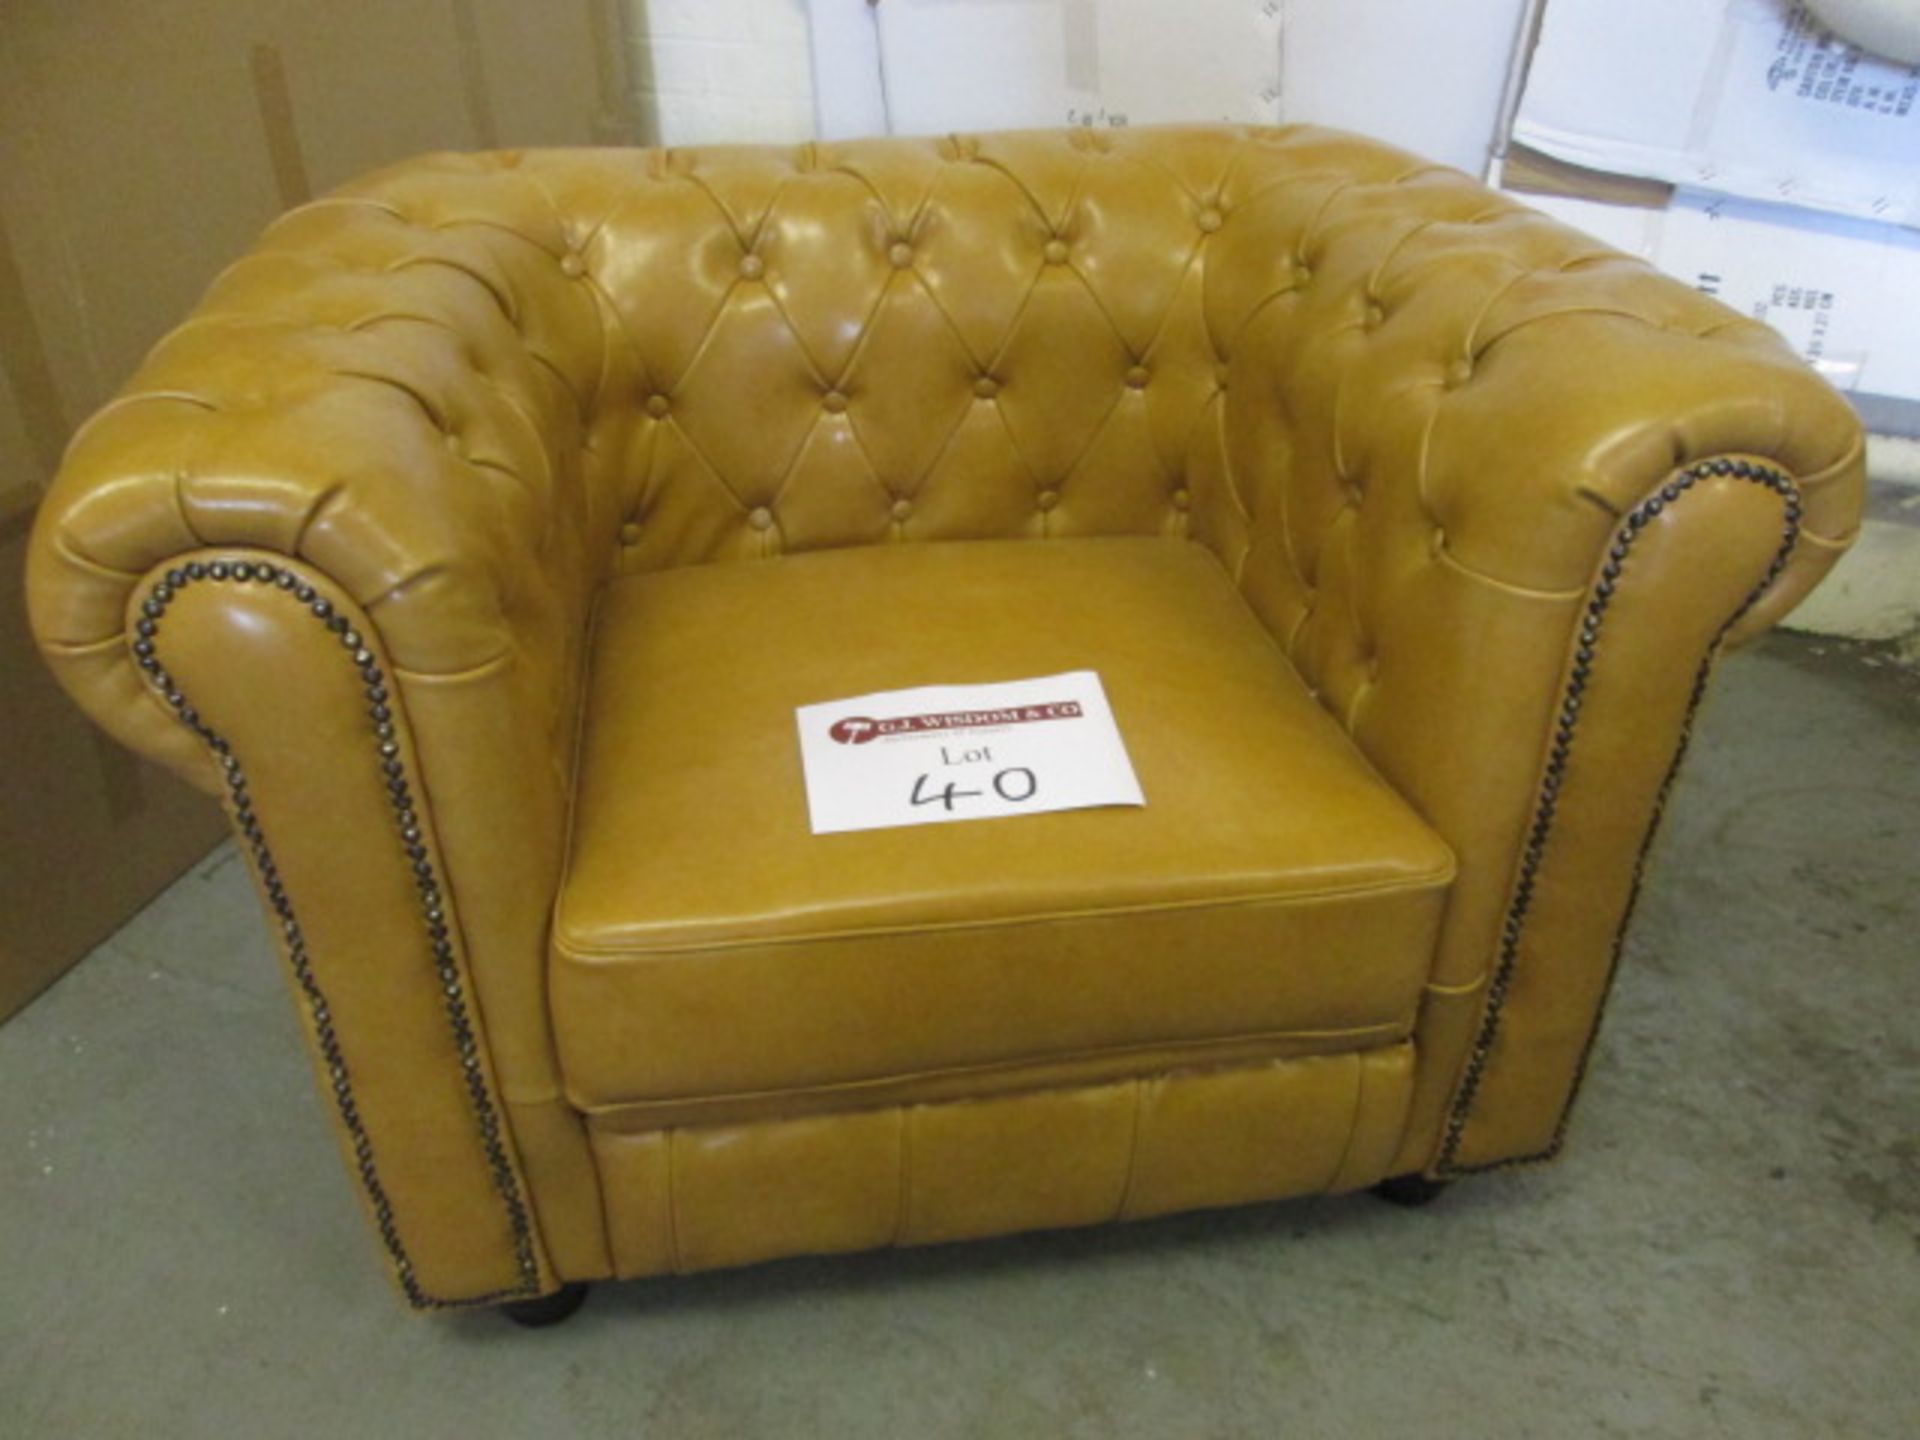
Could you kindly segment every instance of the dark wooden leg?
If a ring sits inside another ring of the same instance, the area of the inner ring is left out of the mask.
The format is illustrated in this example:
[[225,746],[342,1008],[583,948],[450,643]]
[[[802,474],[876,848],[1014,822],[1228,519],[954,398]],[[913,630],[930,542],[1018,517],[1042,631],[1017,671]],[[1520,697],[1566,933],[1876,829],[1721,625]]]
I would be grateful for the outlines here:
[[587,1283],[569,1283],[553,1293],[535,1299],[505,1303],[498,1308],[512,1323],[529,1328],[539,1328],[557,1324],[571,1317],[584,1303],[590,1288]]
[[1450,1182],[1431,1179],[1419,1174],[1410,1174],[1387,1179],[1373,1187],[1373,1194],[1389,1203],[1408,1208],[1422,1207],[1434,1201],[1449,1187]]

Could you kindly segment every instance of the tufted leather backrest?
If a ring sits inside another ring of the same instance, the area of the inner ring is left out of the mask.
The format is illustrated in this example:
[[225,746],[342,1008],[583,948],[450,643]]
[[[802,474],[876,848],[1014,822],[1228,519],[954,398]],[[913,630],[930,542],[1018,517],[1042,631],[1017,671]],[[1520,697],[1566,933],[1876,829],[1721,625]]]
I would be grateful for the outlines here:
[[608,475],[620,498],[623,565],[639,568],[887,540],[1185,532],[1191,456],[1218,405],[1224,354],[1258,297],[1245,293],[1208,314],[1209,257],[1226,229],[1228,206],[1278,177],[1241,135],[1222,131],[1128,135],[1077,133],[864,143],[781,151],[672,152],[609,160],[556,186],[559,207],[578,216],[578,271],[605,306],[609,366],[600,404]]
[[[1295,662],[1350,722],[1393,575],[1423,564],[1458,564],[1498,585],[1566,591],[1587,581],[1592,525],[1540,535],[1526,517],[1544,485],[1562,497],[1647,484],[1688,446],[1666,431],[1717,406],[1730,433],[1727,378],[1675,343],[1711,339],[1716,363],[1744,355],[1772,380],[1793,362],[1772,332],[1456,174],[1395,150],[1326,131],[1205,129],[1077,130],[763,149],[507,154],[417,162],[358,191],[439,236],[480,225],[527,240],[512,285],[551,305],[556,277],[594,305],[594,326],[563,326],[586,432],[586,477],[611,567],[628,571],[870,542],[1151,533],[1200,538],[1241,578]],[[1803,475],[1832,470],[1853,441],[1844,413],[1828,405],[1828,422],[1785,437]],[[1707,377],[1699,395],[1649,406],[1647,359],[1660,349]],[[1502,444],[1529,413],[1583,417],[1583,433],[1543,435],[1539,446]],[[1535,360],[1572,344],[1618,363],[1538,375]],[[1379,505],[1364,504],[1374,474],[1395,477]],[[1474,385],[1490,358],[1507,383]]]

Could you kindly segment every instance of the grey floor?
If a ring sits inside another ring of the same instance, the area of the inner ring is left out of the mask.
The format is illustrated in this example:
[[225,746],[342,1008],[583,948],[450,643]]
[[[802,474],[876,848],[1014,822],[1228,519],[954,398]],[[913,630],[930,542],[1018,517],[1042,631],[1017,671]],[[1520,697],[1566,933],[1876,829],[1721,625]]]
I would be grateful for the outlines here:
[[1781,637],[1728,663],[1673,810],[1567,1158],[1556,1166],[1463,1183],[1426,1212],[1397,1211],[1362,1196],[920,1252],[801,1262],[599,1291],[572,1324],[533,1334],[484,1316],[414,1319],[390,1296],[337,1160],[240,864],[223,848],[0,1033],[0,1434],[27,1436],[1331,1436],[1914,1436],[1920,1430],[1920,681],[1872,651]]

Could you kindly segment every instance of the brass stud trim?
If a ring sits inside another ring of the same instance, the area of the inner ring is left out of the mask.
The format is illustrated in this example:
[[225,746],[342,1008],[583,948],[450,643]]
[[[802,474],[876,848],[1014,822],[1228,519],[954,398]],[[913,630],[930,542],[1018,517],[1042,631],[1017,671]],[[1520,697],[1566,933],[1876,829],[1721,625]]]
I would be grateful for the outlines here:
[[1784,571],[1799,538],[1803,504],[1797,485],[1785,471],[1759,462],[1721,458],[1688,465],[1625,517],[1588,597],[1516,883],[1502,928],[1495,970],[1482,1020],[1449,1111],[1442,1146],[1430,1173],[1448,1178],[1552,1159],[1563,1149],[1569,1120],[1589,1063],[1603,1014],[1595,1015],[1551,1141],[1537,1153],[1474,1165],[1459,1165],[1457,1155],[1495,1043],[1514,976],[1537,877],[1543,864],[1576,734],[1583,699],[1592,681],[1604,622],[1635,542],[1650,522],[1705,478],[1735,478],[1773,490],[1784,499],[1782,540],[1766,572],[1715,635],[1696,672],[1676,749],[1658,790],[1636,859],[1626,905],[1614,934],[1601,1007],[1611,990],[1644,876],[1647,859],[1690,739],[1693,723],[1725,635],[1747,614]]
[[[452,938],[447,927],[441,881],[423,841],[412,792],[392,725],[386,672],[351,622],[293,570],[263,562],[213,561],[170,570],[141,603],[135,659],[150,685],[208,747],[221,771],[232,821],[249,849],[260,888],[276,920],[296,987],[305,1003],[336,1110],[347,1133],[361,1184],[371,1204],[380,1238],[408,1301],[419,1310],[495,1304],[540,1294],[542,1288],[528,1205],[506,1150],[498,1104],[487,1081]],[[315,975],[305,936],[256,811],[242,764],[229,743],[191,706],[157,655],[160,624],[182,590],[206,580],[266,586],[290,595],[339,642],[358,671],[368,701],[372,748],[419,895],[422,919],[482,1148],[513,1237],[519,1285],[476,1296],[450,1299],[426,1293],[399,1233],[394,1206],[379,1176],[374,1146],[359,1108],[330,1005]]]

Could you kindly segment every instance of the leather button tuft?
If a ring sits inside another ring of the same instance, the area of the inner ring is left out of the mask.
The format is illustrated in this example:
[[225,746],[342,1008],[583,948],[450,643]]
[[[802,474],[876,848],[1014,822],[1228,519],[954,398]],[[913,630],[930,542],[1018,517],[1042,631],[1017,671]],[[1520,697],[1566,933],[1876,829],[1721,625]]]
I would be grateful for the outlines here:
[[1127,386],[1135,390],[1144,389],[1150,377],[1149,372],[1145,366],[1135,365],[1127,371],[1125,379]]
[[449,431],[444,434],[444,443],[447,450],[457,457],[465,457],[465,446],[461,437],[456,433]]
[[756,530],[765,531],[773,525],[773,515],[767,507],[757,507],[752,510],[747,518],[750,526]]
[[630,547],[639,543],[642,533],[641,528],[637,523],[629,522],[622,525],[619,534],[620,544]]
[[897,522],[903,522],[911,516],[913,509],[912,501],[903,497],[895,500],[892,505],[890,513],[893,520]]
[[1384,309],[1377,303],[1372,303],[1367,306],[1364,317],[1365,327],[1370,330],[1378,328],[1386,319]]
[[644,407],[648,415],[656,419],[664,418],[670,413],[671,405],[669,398],[665,394],[655,393],[647,397]]
[[1068,258],[1068,248],[1064,241],[1054,239],[1047,242],[1043,251],[1044,258],[1048,264],[1057,265],[1065,264]]
[[891,265],[897,269],[905,269],[911,265],[913,258],[913,251],[911,246],[904,242],[895,242],[888,251],[888,258]]
[[1053,489],[1047,489],[1039,492],[1036,498],[1037,508],[1043,512],[1053,510],[1059,501],[1059,493]]
[[569,252],[560,260],[560,268],[565,275],[571,278],[577,278],[584,274],[585,268],[585,262],[581,255],[576,252]]
[[1214,208],[1208,208],[1200,212],[1197,218],[1197,224],[1200,230],[1206,233],[1213,233],[1218,231],[1224,222],[1224,218],[1219,210]]
[[742,256],[738,267],[740,276],[750,280],[761,278],[765,268],[764,260],[759,255],[750,253]]
[[1218,388],[1224,390],[1228,388],[1229,374],[1229,366],[1223,362],[1216,365],[1215,370],[1215,381]]
[[1000,390],[1000,383],[992,376],[981,375],[976,378],[973,383],[974,394],[981,399],[991,399],[997,396]]
[[1184,512],[1190,508],[1191,502],[1190,492],[1183,487],[1175,490],[1171,496],[1171,502],[1176,510]]
[[839,414],[846,410],[849,402],[846,394],[836,389],[825,392],[822,398],[822,407],[830,413]]
[[1465,384],[1471,378],[1473,371],[1469,361],[1463,359],[1454,361],[1448,368],[1444,379],[1448,389],[1457,388]]

